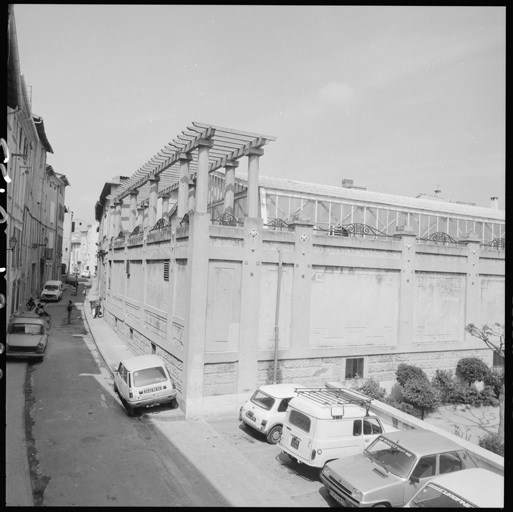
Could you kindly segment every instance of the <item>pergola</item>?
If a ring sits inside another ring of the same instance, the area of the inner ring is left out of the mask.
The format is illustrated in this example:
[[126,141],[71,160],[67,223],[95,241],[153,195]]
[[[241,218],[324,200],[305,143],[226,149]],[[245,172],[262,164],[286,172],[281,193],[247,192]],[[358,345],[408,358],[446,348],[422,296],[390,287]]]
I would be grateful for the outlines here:
[[[276,140],[276,137],[226,128],[197,122],[193,122],[190,126],[168,144],[140,168],[110,195],[111,205],[121,205],[124,198],[130,196],[132,209],[148,206],[156,211],[156,199],[161,198],[166,203],[169,199],[172,190],[178,190],[178,216],[183,216],[187,211],[187,197],[189,193],[189,184],[195,183],[200,189],[198,174],[208,183],[208,174],[219,169],[234,170],[238,165],[237,160],[245,156],[261,156],[263,152],[262,147],[272,141]],[[208,192],[204,190],[198,190],[200,202],[204,202],[203,195]],[[150,223],[156,220],[150,215]],[[200,209],[205,206],[200,203]],[[258,162],[256,167],[258,175]]]

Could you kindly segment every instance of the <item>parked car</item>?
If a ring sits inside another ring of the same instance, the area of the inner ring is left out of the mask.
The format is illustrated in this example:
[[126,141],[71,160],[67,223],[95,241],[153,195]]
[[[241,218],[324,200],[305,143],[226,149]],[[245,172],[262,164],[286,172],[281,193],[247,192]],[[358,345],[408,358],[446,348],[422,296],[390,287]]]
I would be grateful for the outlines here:
[[91,276],[91,274],[90,270],[86,269],[83,269],[81,273],[81,277],[88,278],[92,277]]
[[72,274],[68,274],[66,278],[66,284],[73,284],[76,282],[78,282],[78,273],[74,273]]
[[6,342],[6,355],[10,357],[34,359],[39,361],[43,360],[47,348],[49,335],[48,330],[48,319],[40,317],[34,313],[28,311],[22,315],[15,316],[9,324]]
[[60,301],[62,297],[64,289],[62,281],[51,280],[46,282],[43,289],[41,293],[41,300],[46,301]]
[[424,429],[412,429],[381,435],[361,454],[327,463],[321,474],[321,480],[329,493],[340,505],[347,507],[402,507],[429,481],[439,475],[478,467],[469,452],[456,443],[444,436]]
[[427,482],[405,506],[405,508],[414,508],[418,507],[427,508],[504,508],[504,477],[491,471],[481,468],[475,468],[442,475]]
[[299,391],[298,396],[290,401],[285,420],[282,435],[278,445],[283,451],[298,462],[321,470],[327,462],[363,452],[364,448],[380,434],[397,430],[390,425],[385,425],[379,417],[369,411],[371,398],[348,388],[306,388]]
[[288,405],[291,399],[297,395],[297,389],[305,386],[298,384],[291,384],[283,383],[279,384],[265,385],[256,390],[250,399],[240,408],[239,417],[240,421],[265,435],[267,440],[271,444],[276,444],[280,439]]
[[166,403],[171,403],[172,407],[176,407],[176,397],[177,391],[163,360],[158,355],[145,355],[128,358],[120,362],[114,376],[114,388],[118,393],[123,404],[129,416],[133,416],[136,409],[151,407]]

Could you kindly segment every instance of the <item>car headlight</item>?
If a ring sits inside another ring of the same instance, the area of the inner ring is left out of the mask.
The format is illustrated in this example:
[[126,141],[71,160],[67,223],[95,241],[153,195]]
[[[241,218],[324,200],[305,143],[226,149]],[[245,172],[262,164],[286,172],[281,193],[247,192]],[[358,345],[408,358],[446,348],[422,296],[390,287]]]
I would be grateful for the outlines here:
[[355,488],[353,488],[351,494],[352,498],[353,498],[358,501],[361,501],[362,497],[362,492]]
[[331,472],[330,468],[326,465],[325,465],[322,472],[326,478],[329,478],[331,474]]

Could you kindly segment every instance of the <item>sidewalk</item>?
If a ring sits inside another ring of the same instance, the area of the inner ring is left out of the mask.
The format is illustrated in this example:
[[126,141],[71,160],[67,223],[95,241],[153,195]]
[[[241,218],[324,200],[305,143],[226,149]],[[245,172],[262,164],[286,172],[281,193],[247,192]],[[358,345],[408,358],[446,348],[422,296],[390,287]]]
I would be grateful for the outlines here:
[[[235,448],[204,420],[183,420],[183,413],[178,409],[167,411],[162,422],[156,421],[154,424],[207,480],[216,488],[217,492],[227,500],[233,507],[297,507],[297,504],[290,499],[275,481],[270,479],[266,474],[248,462],[247,458]],[[112,375],[121,360],[135,355],[110,327],[103,318],[93,318],[90,309],[87,298],[83,305],[83,315],[92,337]]]

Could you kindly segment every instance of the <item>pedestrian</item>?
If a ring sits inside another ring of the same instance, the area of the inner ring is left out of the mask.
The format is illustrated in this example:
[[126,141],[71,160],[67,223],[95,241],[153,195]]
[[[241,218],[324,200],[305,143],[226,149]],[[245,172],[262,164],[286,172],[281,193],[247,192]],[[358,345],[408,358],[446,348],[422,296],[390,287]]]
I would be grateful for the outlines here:
[[46,311],[43,304],[42,303],[38,303],[34,312],[40,316],[44,316],[48,317],[50,316]]
[[70,300],[68,301],[67,310],[68,320],[68,324],[69,326],[71,322],[71,318],[72,310],[73,310],[74,306],[73,302]]
[[96,318],[98,318],[100,316],[101,312],[101,305],[102,299],[100,298],[96,301],[96,305],[95,312],[96,310],[95,317]]

